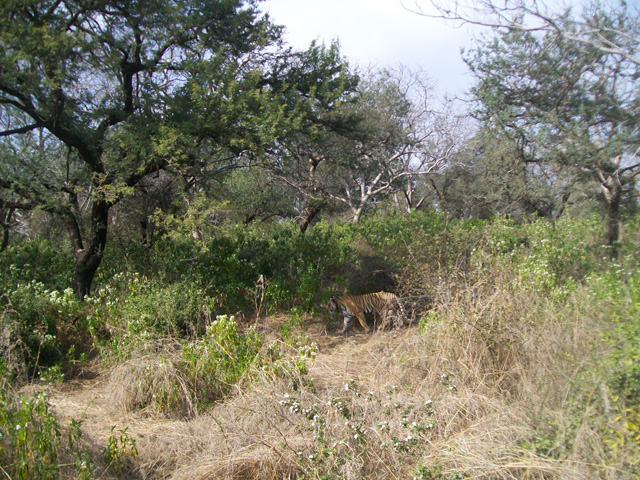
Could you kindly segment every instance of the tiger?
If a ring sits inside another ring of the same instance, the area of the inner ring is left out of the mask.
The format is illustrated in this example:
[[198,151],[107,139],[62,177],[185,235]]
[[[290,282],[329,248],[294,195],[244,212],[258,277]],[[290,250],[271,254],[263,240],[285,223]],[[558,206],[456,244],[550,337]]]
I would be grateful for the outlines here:
[[406,317],[404,309],[398,297],[392,293],[382,291],[363,295],[346,295],[338,297],[332,296],[327,306],[330,313],[332,313],[339,308],[342,310],[344,324],[340,333],[344,334],[347,330],[354,316],[358,318],[359,322],[366,332],[371,331],[366,323],[364,313],[377,313],[383,317],[382,327],[386,325],[385,321],[388,314],[393,311],[393,303],[397,304],[401,314],[401,321],[394,322],[396,327],[406,324]]

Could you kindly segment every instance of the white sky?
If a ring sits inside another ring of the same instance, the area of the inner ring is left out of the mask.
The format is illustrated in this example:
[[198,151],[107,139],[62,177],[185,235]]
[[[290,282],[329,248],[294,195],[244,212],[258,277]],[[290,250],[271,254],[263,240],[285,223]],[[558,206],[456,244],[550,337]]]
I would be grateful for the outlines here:
[[[261,9],[268,11],[274,23],[286,26],[285,40],[295,48],[306,49],[313,40],[318,40],[328,45],[334,39],[339,39],[342,53],[353,64],[365,68],[370,65],[381,67],[404,65],[413,69],[424,69],[435,83],[440,94],[462,95],[472,85],[472,79],[460,55],[460,47],[472,47],[470,27],[454,28],[453,24],[411,13],[404,8],[400,0],[265,0]],[[404,0],[407,5],[413,4],[413,0]]]

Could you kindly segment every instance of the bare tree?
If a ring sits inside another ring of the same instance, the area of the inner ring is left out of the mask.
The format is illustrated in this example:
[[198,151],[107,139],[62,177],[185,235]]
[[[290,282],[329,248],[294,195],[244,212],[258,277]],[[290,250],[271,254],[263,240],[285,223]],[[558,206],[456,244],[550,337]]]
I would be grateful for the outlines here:
[[428,94],[429,90],[419,89],[414,92],[407,92],[408,97],[412,98],[412,108],[411,129],[418,140],[419,148],[411,154],[400,158],[401,168],[403,178],[398,187],[393,191],[395,204],[399,208],[409,213],[420,208],[426,198],[426,192],[418,193],[419,187],[427,184],[427,179],[451,164],[454,159],[472,136],[473,129],[469,118],[461,116],[454,110],[452,102],[447,100],[436,110],[429,105],[433,101]]
[[489,27],[554,33],[568,40],[597,49],[603,53],[617,55],[636,65],[640,65],[640,57],[638,53],[640,42],[640,8],[638,4],[622,2],[614,6],[598,1],[588,3],[576,2],[575,7],[583,11],[579,18],[567,18],[568,11],[560,11],[541,0],[402,0],[406,9],[423,16],[448,20],[462,24],[466,23]]
[[328,202],[344,206],[350,213],[352,220],[357,223],[371,203],[393,194],[400,208],[410,211],[420,206],[422,200],[415,197],[417,179],[437,171],[446,163],[460,146],[464,122],[456,116],[448,105],[436,107],[431,94],[433,88],[424,72],[414,72],[401,67],[393,70],[371,71],[364,74],[354,101],[343,106],[339,114],[349,120],[348,127],[340,130],[332,129],[311,135],[300,136],[289,140],[278,153],[284,158],[277,172],[283,182],[308,199],[299,218],[306,224]]

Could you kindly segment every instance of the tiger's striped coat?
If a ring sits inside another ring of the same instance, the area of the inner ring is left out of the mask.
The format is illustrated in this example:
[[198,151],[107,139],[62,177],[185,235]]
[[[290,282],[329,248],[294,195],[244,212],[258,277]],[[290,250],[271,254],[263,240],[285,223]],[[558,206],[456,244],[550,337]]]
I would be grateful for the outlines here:
[[382,320],[381,325],[384,326],[387,315],[391,312],[395,313],[394,306],[396,303],[401,314],[401,321],[394,322],[396,327],[406,324],[406,317],[404,309],[400,301],[396,295],[392,293],[382,291],[374,293],[362,295],[346,295],[338,297],[334,296],[329,300],[328,307],[330,314],[340,308],[343,315],[343,330],[339,333],[345,333],[354,317],[358,318],[359,322],[366,332],[370,331],[364,316],[365,313],[376,313],[382,316]]

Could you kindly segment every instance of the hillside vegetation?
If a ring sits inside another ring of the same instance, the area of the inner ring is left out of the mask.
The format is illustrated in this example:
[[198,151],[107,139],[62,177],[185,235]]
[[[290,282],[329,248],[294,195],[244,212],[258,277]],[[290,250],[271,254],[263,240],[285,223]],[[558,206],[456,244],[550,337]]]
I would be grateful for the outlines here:
[[[0,252],[1,277],[0,474],[10,479],[52,478],[213,479],[217,478],[392,479],[636,479],[640,470],[640,218],[630,218],[624,225],[615,261],[607,244],[607,225],[601,218],[538,220],[517,224],[501,216],[490,220],[455,220],[433,212],[415,212],[410,215],[374,215],[357,224],[318,223],[302,234],[289,222],[263,227],[220,227],[212,237],[198,242],[186,235],[166,236],[149,246],[124,238],[111,238],[93,293],[80,301],[68,287],[75,263],[65,249],[39,239]],[[339,335],[341,319],[329,316],[323,306],[332,293],[365,293],[385,288],[400,295],[412,322],[407,328],[366,333],[354,322],[346,335]]]

